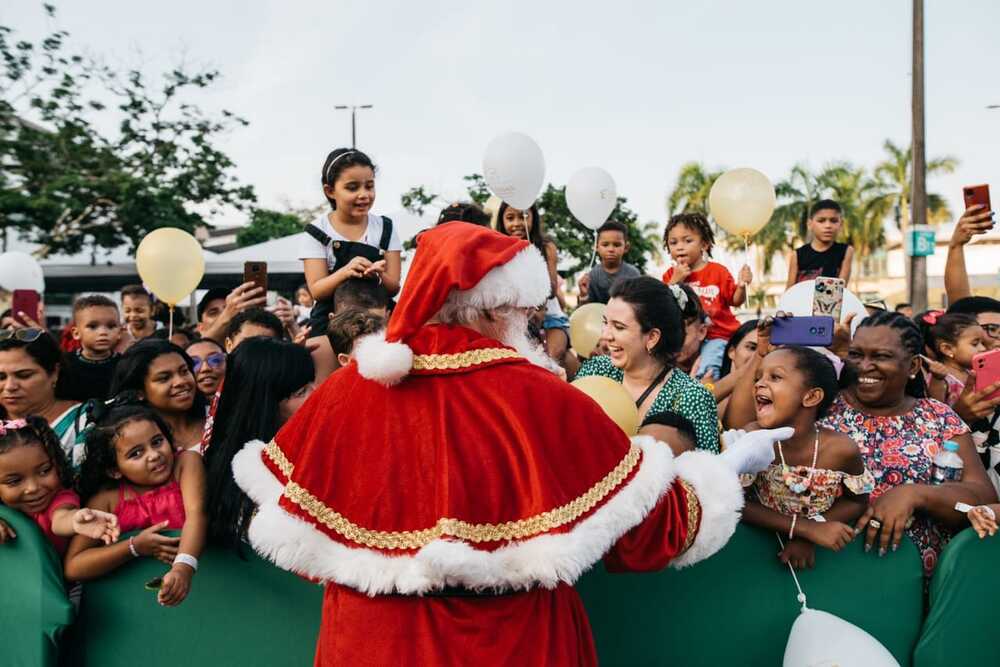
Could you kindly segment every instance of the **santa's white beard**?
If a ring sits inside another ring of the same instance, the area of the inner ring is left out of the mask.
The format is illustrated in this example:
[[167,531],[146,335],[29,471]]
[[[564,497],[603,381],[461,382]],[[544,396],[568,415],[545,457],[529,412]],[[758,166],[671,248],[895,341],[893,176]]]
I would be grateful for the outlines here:
[[556,362],[544,352],[541,346],[530,338],[528,334],[528,315],[520,310],[513,310],[503,314],[495,314],[492,320],[481,319],[479,325],[483,334],[513,348],[532,363],[558,374],[560,368]]

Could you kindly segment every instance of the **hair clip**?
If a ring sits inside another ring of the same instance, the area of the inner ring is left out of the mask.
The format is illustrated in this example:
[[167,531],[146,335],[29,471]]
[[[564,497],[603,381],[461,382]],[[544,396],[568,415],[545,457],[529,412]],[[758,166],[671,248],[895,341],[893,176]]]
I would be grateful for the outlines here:
[[944,311],[938,310],[933,310],[935,311],[930,311],[923,315],[922,319],[926,324],[933,325],[937,323],[938,318],[944,314]]
[[4,436],[10,431],[16,431],[27,427],[28,425],[26,419],[19,419],[0,421],[0,436]]
[[669,288],[678,304],[679,308],[683,311],[686,307],[688,303],[688,296],[685,290],[676,284],[670,284]]

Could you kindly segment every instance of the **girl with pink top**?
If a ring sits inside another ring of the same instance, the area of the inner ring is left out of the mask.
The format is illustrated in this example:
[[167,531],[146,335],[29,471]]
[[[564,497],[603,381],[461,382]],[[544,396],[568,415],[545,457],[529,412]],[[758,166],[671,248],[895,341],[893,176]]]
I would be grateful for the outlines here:
[[[87,437],[87,456],[81,469],[80,488],[88,507],[116,514],[122,532],[142,531],[107,547],[83,535],[73,539],[67,554],[64,571],[68,580],[81,581],[102,576],[135,558],[153,557],[172,567],[163,577],[158,599],[162,606],[176,606],[187,596],[205,542],[206,522],[203,507],[205,476],[201,455],[195,450],[175,452],[169,427],[157,413],[138,404],[112,408]],[[165,530],[181,530],[181,537],[170,537],[160,533]]]
[[[97,543],[111,544],[118,538],[119,530],[116,517],[112,513],[80,508],[79,496],[70,488],[70,469],[57,437],[44,418],[39,417],[0,421],[0,503],[31,517],[61,556],[65,553],[71,536],[80,535]],[[0,519],[0,545],[17,537],[14,530]]]

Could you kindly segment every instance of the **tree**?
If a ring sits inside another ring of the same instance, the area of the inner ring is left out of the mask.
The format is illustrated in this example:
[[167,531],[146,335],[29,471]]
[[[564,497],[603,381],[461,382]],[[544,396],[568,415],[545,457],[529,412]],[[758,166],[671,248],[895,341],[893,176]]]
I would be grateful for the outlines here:
[[668,197],[667,204],[668,217],[685,212],[700,212],[708,215],[708,199],[711,188],[717,178],[722,175],[723,170],[708,171],[702,164],[695,162],[690,162],[683,165],[680,170],[674,187]]
[[883,186],[881,182],[871,177],[864,168],[856,167],[848,163],[838,163],[827,168],[822,177],[823,184],[830,189],[829,197],[841,204],[843,216],[843,225],[841,236],[846,243],[854,248],[854,259],[855,267],[852,273],[856,285],[860,281],[861,269],[867,257],[885,244],[884,216],[876,204],[883,195]]
[[252,210],[249,226],[242,227],[237,233],[236,242],[241,247],[257,244],[263,242],[296,234],[302,231],[308,220],[304,220],[293,213],[257,208]]
[[[227,110],[210,115],[186,99],[193,93],[211,86],[220,77],[217,71],[188,71],[182,67],[166,73],[155,83],[138,70],[119,72],[67,51],[68,32],[57,30],[36,43],[13,39],[13,28],[0,25],[0,58],[4,59],[0,83],[0,162],[4,167],[0,183],[0,224],[6,232],[13,229],[42,246],[40,253],[77,253],[86,246],[112,248],[129,242],[134,248],[149,231],[166,225],[192,231],[199,225],[211,226],[206,218],[225,206],[246,209],[255,199],[252,187],[240,184],[231,173],[235,163],[213,144],[220,135],[248,123]],[[43,6],[50,17],[56,15],[53,6]],[[114,133],[98,129],[115,126]]]
[[[902,232],[909,228],[912,178],[912,151],[910,147],[904,148],[895,144],[890,140],[886,140],[883,145],[887,155],[886,159],[876,165],[874,174],[884,191],[873,205],[883,218],[893,214],[897,225]],[[935,224],[950,220],[951,213],[944,198],[937,194],[928,193],[928,221]],[[926,170],[928,176],[939,174],[952,173],[958,165],[958,161],[955,157],[946,156],[928,160]]]

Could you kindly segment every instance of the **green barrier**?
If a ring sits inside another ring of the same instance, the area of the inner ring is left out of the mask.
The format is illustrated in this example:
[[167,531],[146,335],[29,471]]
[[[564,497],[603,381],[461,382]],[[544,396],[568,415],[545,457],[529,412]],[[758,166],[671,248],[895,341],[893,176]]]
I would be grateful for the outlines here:
[[936,567],[929,594],[930,609],[924,624],[923,632],[914,654],[914,666],[919,667],[935,667],[946,664],[950,667],[1000,665],[1000,644],[995,633],[996,602],[1000,597],[1000,580],[995,575],[1000,559],[1000,536],[980,540],[977,534],[970,528],[958,534],[945,548]]
[[47,666],[58,664],[59,642],[66,628],[73,621],[73,608],[66,595],[62,575],[62,564],[54,549],[32,520],[20,512],[0,506],[0,517],[13,528],[17,536],[13,541],[0,545],[0,588],[2,595],[0,606],[0,662],[5,665]]
[[[741,524],[727,546],[713,557],[686,570],[644,574],[608,574],[601,565],[586,575],[577,586],[587,608],[602,667],[621,665],[683,665],[687,667],[729,665],[780,665],[791,626],[798,614],[797,592],[788,570],[776,557],[779,547],[773,533]],[[898,551],[881,558],[863,551],[863,542],[859,538],[838,554],[818,547],[815,568],[798,574],[810,607],[832,613],[868,631],[891,651],[902,667],[910,666],[912,650],[918,639],[922,614],[922,570],[918,552],[910,540],[904,540]]]
[[69,650],[75,665],[107,667],[174,667],[181,665],[312,665],[320,620],[323,589],[274,566],[255,555],[250,548],[245,549],[246,560],[241,560],[234,552],[209,547],[202,556],[187,599],[178,607],[166,608],[157,604],[155,591],[146,590],[145,583],[166,573],[168,566],[148,557],[136,560],[116,570],[113,575],[85,583],[79,618]]

